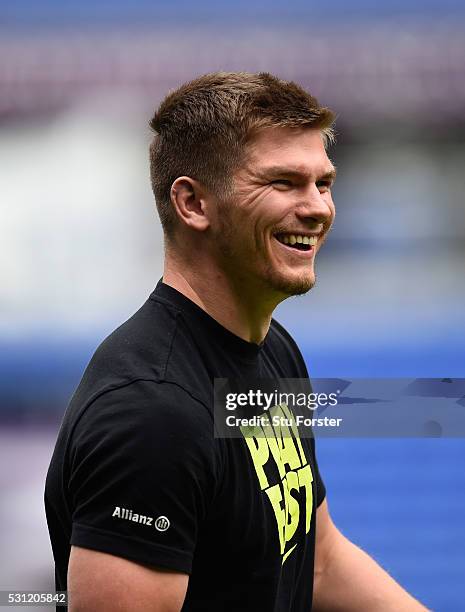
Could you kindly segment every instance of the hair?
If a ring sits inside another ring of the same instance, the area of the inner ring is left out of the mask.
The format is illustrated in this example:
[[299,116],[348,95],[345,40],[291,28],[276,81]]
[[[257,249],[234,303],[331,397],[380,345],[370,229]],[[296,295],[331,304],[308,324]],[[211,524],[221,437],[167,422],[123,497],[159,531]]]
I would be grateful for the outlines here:
[[172,236],[176,220],[176,214],[170,198],[171,185],[180,176],[187,176],[198,181],[208,190],[214,193],[221,199],[226,199],[232,195],[233,188],[232,175],[246,158],[246,145],[260,129],[276,127],[311,128],[320,129],[326,146],[334,141],[333,123],[336,117],[331,110],[321,106],[315,98],[294,82],[282,80],[268,73],[226,72],[216,72],[201,76],[183,85],[165,97],[149,124],[155,134],[150,147],[150,171],[152,187],[161,223],[166,237]]

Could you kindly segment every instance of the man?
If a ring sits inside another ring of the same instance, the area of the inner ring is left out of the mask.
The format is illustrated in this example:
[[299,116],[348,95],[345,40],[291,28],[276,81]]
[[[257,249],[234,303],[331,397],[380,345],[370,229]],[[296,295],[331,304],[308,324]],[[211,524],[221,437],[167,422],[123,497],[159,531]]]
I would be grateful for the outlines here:
[[68,591],[73,612],[103,610],[169,612],[182,610],[252,612],[328,610],[413,611],[425,609],[399,586],[377,564],[345,538],[332,523],[316,461],[314,440],[298,436],[283,438],[266,431],[266,438],[215,438],[212,407],[214,378],[307,378],[307,370],[294,340],[271,316],[275,307],[287,297],[307,292],[315,282],[314,261],[335,217],[331,190],[336,173],[324,146],[332,137],[333,114],[299,86],[264,73],[215,73],[198,78],[168,95],[150,123],[156,134],[151,147],[151,179],[165,236],[165,264],[163,278],[142,308],[103,342],[92,359],[66,413],[47,477],[45,502],[56,567],[56,589]]

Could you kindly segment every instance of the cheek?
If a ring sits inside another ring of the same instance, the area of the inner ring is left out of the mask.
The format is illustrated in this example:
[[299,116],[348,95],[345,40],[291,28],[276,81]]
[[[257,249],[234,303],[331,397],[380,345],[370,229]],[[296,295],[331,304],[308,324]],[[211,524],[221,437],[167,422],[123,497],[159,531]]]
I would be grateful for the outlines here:
[[326,202],[331,212],[331,217],[330,224],[334,220],[336,213],[335,205],[333,200],[330,194],[328,194],[328,199],[327,197]]

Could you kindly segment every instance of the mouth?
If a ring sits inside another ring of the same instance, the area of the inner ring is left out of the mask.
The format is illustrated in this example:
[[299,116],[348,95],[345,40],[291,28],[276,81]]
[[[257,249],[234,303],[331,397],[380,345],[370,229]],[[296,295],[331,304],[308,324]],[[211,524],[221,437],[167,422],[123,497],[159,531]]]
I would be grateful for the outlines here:
[[274,235],[278,242],[282,244],[286,247],[295,251],[308,252],[312,252],[314,247],[316,246],[318,239],[316,235],[309,236],[297,234],[287,233],[279,233]]

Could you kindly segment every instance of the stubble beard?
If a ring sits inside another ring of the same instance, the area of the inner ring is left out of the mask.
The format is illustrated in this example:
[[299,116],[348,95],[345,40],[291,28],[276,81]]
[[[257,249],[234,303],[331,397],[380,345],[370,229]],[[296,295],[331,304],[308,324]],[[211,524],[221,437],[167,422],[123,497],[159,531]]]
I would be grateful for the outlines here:
[[278,272],[270,266],[267,271],[266,277],[268,282],[269,287],[276,291],[284,294],[288,297],[292,296],[303,295],[310,291],[315,284],[316,280],[314,272],[311,274],[304,273],[297,277],[290,278]]
[[[281,273],[268,263],[260,275],[258,270],[256,274],[257,280],[257,284],[262,285],[264,291],[271,290],[275,293],[283,295],[284,298],[292,296],[303,295],[310,291],[317,281],[312,263],[312,273],[303,273],[297,277],[290,278]],[[221,223],[220,232],[216,239],[217,245],[221,259],[223,260],[223,266],[228,274],[238,273],[239,279],[242,275],[241,270],[245,272],[244,267],[244,262],[253,258],[253,255],[247,258],[240,245],[236,245],[234,238],[234,223],[229,214],[228,210],[223,207],[221,217]],[[249,268],[250,274],[244,273],[243,278],[247,276],[252,277],[254,271]]]

